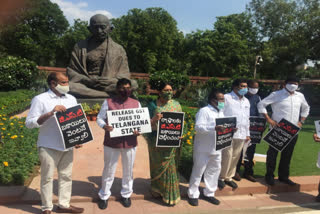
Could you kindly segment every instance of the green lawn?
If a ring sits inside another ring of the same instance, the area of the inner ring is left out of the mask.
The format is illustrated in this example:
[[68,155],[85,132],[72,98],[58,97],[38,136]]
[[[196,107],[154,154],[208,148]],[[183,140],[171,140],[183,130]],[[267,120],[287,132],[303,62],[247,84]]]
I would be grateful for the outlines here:
[[[320,169],[318,169],[316,165],[318,154],[320,150],[320,143],[314,142],[313,138],[313,134],[315,131],[314,120],[320,120],[320,117],[309,117],[303,127],[299,134],[299,138],[294,150],[293,156],[291,161],[290,174],[292,176],[315,175],[320,175]],[[265,163],[257,162],[254,168],[255,174],[257,177],[264,176],[266,170]],[[268,148],[268,144],[263,141],[256,147],[256,153],[262,154],[266,154]],[[277,168],[274,175],[277,176]],[[279,162],[280,153],[278,155],[278,160]]]

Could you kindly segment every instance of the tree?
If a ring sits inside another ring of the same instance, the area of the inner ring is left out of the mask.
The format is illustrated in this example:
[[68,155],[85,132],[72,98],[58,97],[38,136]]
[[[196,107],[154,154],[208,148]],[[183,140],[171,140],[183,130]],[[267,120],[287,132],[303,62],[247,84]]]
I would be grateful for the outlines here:
[[80,19],[76,19],[75,21],[74,19],[74,25],[69,27],[63,35],[63,36],[59,38],[58,43],[56,59],[56,66],[59,67],[66,67],[69,63],[71,56],[71,54],[75,44],[81,40],[83,40],[88,37],[90,33],[87,27],[88,27],[88,22],[86,21],[81,21]]
[[186,52],[188,52],[188,60],[191,64],[190,68],[188,73],[192,75],[211,76],[223,76],[246,75],[248,76],[252,74],[257,44],[257,34],[255,29],[252,25],[250,18],[247,14],[243,13],[239,14],[233,14],[228,16],[218,17],[213,30],[200,31],[194,32],[186,36]]
[[54,65],[57,45],[57,41],[68,27],[68,23],[58,5],[53,3],[49,0],[30,0],[15,13],[13,18],[17,20],[17,25],[2,26],[0,37],[0,46],[3,46],[6,53],[10,55],[19,56],[34,61],[39,65]]
[[283,78],[292,73],[296,73],[298,67],[299,67],[309,60],[319,61],[320,41],[320,2],[316,0],[252,0],[248,8],[248,12],[253,16],[254,24],[259,29],[260,39],[262,44],[262,56],[264,60],[260,72],[265,74],[266,77],[277,78]]
[[181,41],[183,38],[183,34],[178,31],[176,22],[168,12],[161,8],[148,8],[144,10],[136,9],[130,10],[127,15],[111,20],[115,27],[112,33],[112,38],[123,46],[127,53],[130,68],[131,72],[151,73],[157,71],[166,70],[168,69],[177,71],[176,61],[179,51],[181,51]]

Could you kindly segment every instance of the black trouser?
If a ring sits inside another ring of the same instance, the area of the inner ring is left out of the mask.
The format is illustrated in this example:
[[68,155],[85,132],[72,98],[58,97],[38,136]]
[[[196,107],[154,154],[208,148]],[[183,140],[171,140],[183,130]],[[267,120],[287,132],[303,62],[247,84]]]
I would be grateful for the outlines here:
[[[298,138],[298,134],[287,146],[281,153],[280,161],[278,171],[278,175],[280,179],[285,179],[289,178],[289,173],[290,163],[295,145]],[[272,147],[270,145],[269,148],[267,152],[266,169],[266,177],[274,177],[274,172],[276,167],[276,163],[278,151]]]
[[[244,165],[245,169],[244,172],[244,176],[247,175],[252,175],[254,174],[253,167],[254,163],[253,162],[256,146],[256,144],[252,144],[247,148],[246,152],[246,156],[244,161]],[[239,160],[237,166],[236,172],[239,173],[240,171],[241,164],[243,156],[242,154],[242,152]]]

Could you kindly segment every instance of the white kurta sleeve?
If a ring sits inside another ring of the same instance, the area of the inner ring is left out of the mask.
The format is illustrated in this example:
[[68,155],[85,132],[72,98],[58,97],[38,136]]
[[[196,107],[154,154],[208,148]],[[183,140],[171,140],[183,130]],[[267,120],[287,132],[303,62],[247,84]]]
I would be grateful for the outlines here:
[[196,132],[200,134],[205,134],[212,133],[216,130],[214,130],[215,126],[215,121],[210,121],[208,116],[208,112],[203,108],[199,110],[199,111],[196,115],[196,121],[195,128]]
[[302,96],[301,111],[301,117],[305,117],[305,118],[309,115],[310,107],[307,102],[303,94]]
[[247,125],[246,136],[250,136],[250,106],[251,108],[250,103],[248,100],[248,103],[249,107],[247,113],[246,111],[247,115]]
[[100,110],[97,116],[97,121],[96,121],[98,125],[102,128],[106,125],[106,121],[105,123],[107,116],[106,114],[108,109],[108,104],[107,100],[105,100],[102,105]]
[[271,104],[275,102],[276,100],[276,96],[275,92],[272,92],[271,94],[262,100],[257,104],[258,112],[262,114],[267,114],[267,110],[266,107]]
[[43,106],[41,102],[38,98],[39,97],[34,97],[32,100],[30,110],[27,116],[26,121],[26,127],[29,128],[39,128],[40,126],[37,121],[42,114],[46,113],[47,112],[43,112]]

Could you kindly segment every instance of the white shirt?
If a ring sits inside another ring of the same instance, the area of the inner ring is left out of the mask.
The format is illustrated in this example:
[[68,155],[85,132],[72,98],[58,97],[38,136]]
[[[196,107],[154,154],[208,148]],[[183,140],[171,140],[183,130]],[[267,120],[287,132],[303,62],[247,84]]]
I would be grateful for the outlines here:
[[216,123],[215,119],[217,118],[224,117],[223,111],[218,111],[213,107],[210,105],[207,106],[202,108],[197,112],[196,117],[195,128],[196,134],[194,140],[194,151],[197,152],[203,152],[212,154],[221,152],[221,150],[217,151],[215,150],[216,144],[216,133],[215,129]]
[[38,124],[37,121],[41,115],[45,114],[53,110],[56,105],[62,105],[68,108],[75,106],[77,103],[76,98],[71,95],[67,94],[61,97],[57,96],[53,91],[49,90],[33,98],[31,103],[31,107],[26,119],[26,128],[40,128],[38,138],[37,147],[44,147],[53,149],[61,151],[66,151],[70,149],[65,150],[64,147],[62,137],[59,130],[57,122],[53,115],[41,125]]
[[250,136],[249,125],[250,127],[250,119],[249,121],[250,113],[250,103],[246,97],[244,96],[240,99],[235,93],[233,90],[231,93],[225,94],[225,100],[224,115],[227,117],[233,116],[236,117],[237,121],[237,127],[238,129],[234,134],[233,138],[238,139],[246,139],[247,136]]
[[[97,116],[97,120],[96,121],[98,125],[102,128],[106,125],[106,121],[105,123],[107,117],[107,113],[108,109],[109,109],[107,100],[105,100],[102,105],[100,110]],[[139,103],[139,108],[141,108],[141,105],[139,101],[138,105]]]
[[258,109],[259,113],[267,114],[266,106],[271,105],[272,111],[272,119],[278,122],[283,118],[289,121],[294,124],[298,124],[300,115],[302,117],[307,117],[309,114],[310,107],[305,99],[304,95],[299,92],[295,92],[291,95],[286,89],[284,89],[277,91],[273,92],[267,97],[257,104]]

